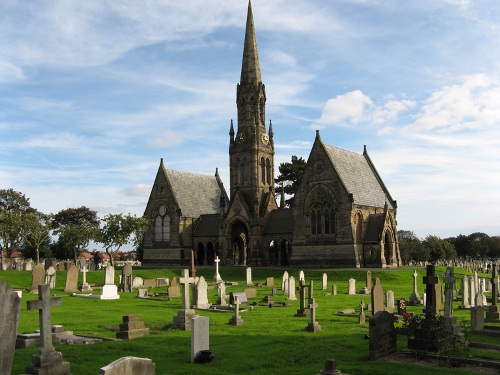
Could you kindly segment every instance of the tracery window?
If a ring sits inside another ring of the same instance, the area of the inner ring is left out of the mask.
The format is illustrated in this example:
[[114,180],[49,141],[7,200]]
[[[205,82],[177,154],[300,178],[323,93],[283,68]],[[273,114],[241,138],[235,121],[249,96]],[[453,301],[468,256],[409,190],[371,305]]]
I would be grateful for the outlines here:
[[155,241],[157,242],[170,241],[170,225],[171,219],[167,212],[166,206],[162,205],[158,210],[158,214],[155,219]]
[[314,200],[310,208],[310,227],[311,235],[319,236],[322,235],[335,235],[335,222],[336,218],[335,213],[335,209],[332,201],[328,194],[321,189],[316,195]]

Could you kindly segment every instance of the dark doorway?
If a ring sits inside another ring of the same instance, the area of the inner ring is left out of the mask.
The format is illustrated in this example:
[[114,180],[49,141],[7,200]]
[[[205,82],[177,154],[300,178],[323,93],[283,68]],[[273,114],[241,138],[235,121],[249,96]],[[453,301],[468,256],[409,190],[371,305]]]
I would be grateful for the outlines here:
[[198,265],[203,265],[205,260],[205,249],[203,243],[199,243],[198,245],[197,256]]

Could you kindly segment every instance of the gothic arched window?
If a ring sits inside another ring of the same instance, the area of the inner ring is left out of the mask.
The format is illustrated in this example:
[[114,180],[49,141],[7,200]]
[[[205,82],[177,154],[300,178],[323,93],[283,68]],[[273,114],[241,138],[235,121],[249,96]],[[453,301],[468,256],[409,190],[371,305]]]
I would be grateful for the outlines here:
[[265,160],[263,156],[261,159],[261,178],[262,184],[265,184],[266,180],[266,169]]
[[334,204],[331,199],[325,191],[319,190],[310,208],[310,227],[311,235],[335,235],[335,221],[336,221]]
[[158,210],[158,214],[155,219],[155,241],[157,242],[170,241],[170,223],[171,219],[167,212],[166,206],[162,205]]
[[271,185],[271,171],[270,158],[266,159],[266,181],[268,185]]

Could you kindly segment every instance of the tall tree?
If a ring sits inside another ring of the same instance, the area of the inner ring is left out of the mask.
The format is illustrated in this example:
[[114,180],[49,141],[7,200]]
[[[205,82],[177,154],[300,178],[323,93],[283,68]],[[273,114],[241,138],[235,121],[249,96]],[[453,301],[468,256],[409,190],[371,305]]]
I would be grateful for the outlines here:
[[84,206],[77,208],[70,208],[59,211],[54,217],[52,224],[55,234],[59,236],[57,243],[54,249],[61,249],[66,259],[73,255],[75,263],[80,252],[88,246],[89,242],[96,237],[100,222],[96,212]]
[[279,186],[283,188],[285,194],[291,197],[285,200],[287,206],[292,207],[295,194],[297,190],[307,163],[302,157],[298,157],[294,155],[291,158],[291,162],[286,162],[280,163],[279,168],[279,174],[275,181]]
[[423,250],[423,246],[420,239],[416,235],[414,232],[406,230],[400,230],[397,232],[401,258],[404,264],[407,264],[409,260],[419,262],[428,260],[428,254]]
[[29,199],[23,194],[10,188],[11,189],[1,189],[0,192],[0,270],[3,270],[3,252],[6,251],[7,257],[11,257],[13,251],[18,248],[21,241],[21,229],[23,226],[23,220],[26,213],[30,212],[31,209]]
[[120,214],[107,214],[102,220],[97,237],[97,241],[103,244],[106,252],[109,256],[112,267],[114,264],[113,256],[115,252],[119,250],[122,246],[131,243],[134,247],[138,247],[141,243],[145,232],[149,226],[149,222],[146,218]]
[[454,248],[451,243],[446,240],[442,239],[437,236],[432,235],[428,235],[423,242],[424,248],[428,249],[430,257],[430,261],[433,263],[440,259],[454,259],[456,256],[456,252]]
[[48,247],[51,241],[50,236],[52,228],[52,215],[48,214],[48,215],[42,213],[36,210],[34,210],[24,215],[24,224],[21,231],[23,246],[24,250],[33,249],[35,252],[36,263],[40,263],[40,251],[42,247]]

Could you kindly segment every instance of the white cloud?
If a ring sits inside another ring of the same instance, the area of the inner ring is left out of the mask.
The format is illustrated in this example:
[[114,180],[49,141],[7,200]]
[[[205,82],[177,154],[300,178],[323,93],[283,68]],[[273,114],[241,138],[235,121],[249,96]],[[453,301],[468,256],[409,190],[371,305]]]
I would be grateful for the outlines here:
[[181,143],[182,141],[182,137],[178,134],[174,132],[170,131],[166,131],[158,136],[152,141],[149,143],[154,147],[168,147],[176,145]]
[[322,114],[316,125],[318,127],[323,127],[332,124],[341,123],[345,121],[356,123],[366,120],[367,111],[374,106],[373,101],[360,90],[356,90],[343,95],[339,95],[335,98],[327,101],[323,109]]
[[0,82],[5,82],[21,80],[25,78],[24,74],[21,68],[10,63],[5,61],[0,61]]

